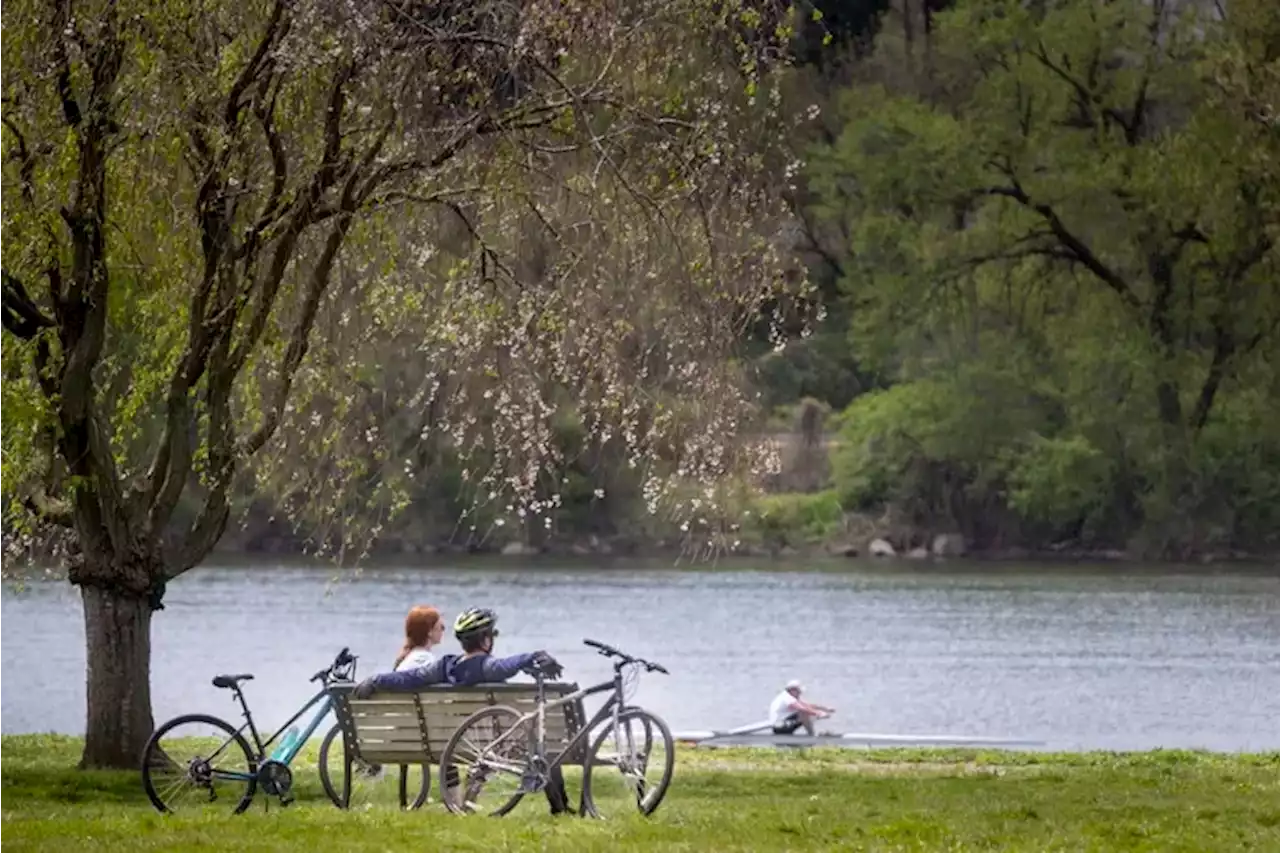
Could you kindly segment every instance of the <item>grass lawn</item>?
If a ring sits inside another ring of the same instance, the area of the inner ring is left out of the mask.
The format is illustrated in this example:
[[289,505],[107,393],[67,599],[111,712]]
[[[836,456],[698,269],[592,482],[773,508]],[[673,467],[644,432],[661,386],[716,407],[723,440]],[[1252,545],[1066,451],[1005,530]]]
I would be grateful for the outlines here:
[[330,806],[320,788],[312,756],[295,764],[298,803],[264,810],[262,795],[244,815],[188,818],[157,814],[147,802],[137,772],[76,772],[79,740],[60,736],[5,736],[0,742],[2,841],[10,850],[161,849],[498,851],[516,849],[615,850],[1023,850],[1280,851],[1280,753],[1239,756],[1184,752],[1057,754],[1005,753],[964,750],[815,750],[805,753],[741,750],[683,750],[678,753],[675,780],[663,806],[649,819],[632,816],[609,822],[549,817],[542,797],[525,799],[507,819],[450,816],[436,803],[412,814],[381,806],[347,813]]

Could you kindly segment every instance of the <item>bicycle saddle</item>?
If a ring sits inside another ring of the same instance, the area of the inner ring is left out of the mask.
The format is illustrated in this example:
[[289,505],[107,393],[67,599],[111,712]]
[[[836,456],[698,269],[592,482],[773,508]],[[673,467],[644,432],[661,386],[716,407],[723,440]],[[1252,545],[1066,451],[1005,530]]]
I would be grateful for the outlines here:
[[251,680],[255,677],[251,674],[236,674],[232,675],[218,675],[211,680],[214,687],[221,688],[234,688],[238,682]]

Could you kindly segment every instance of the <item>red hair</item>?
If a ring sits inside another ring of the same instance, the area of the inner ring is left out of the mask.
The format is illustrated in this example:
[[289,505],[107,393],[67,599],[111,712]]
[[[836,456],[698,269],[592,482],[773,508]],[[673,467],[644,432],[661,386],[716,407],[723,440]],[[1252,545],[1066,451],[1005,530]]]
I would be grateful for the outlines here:
[[415,606],[409,612],[405,621],[405,633],[406,641],[395,662],[395,667],[399,665],[410,652],[415,648],[427,646],[432,632],[440,620],[440,614],[436,608],[428,606]]

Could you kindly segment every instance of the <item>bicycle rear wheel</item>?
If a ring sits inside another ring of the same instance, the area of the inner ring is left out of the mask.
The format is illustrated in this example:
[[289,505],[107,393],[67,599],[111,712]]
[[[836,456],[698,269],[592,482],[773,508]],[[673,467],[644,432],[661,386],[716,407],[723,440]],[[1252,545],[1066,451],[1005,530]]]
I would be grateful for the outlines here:
[[634,809],[647,816],[653,813],[661,803],[669,787],[674,771],[674,741],[665,721],[648,711],[634,707],[620,711],[616,727],[612,720],[597,735],[588,753],[583,772],[583,798],[586,812],[597,819],[617,816]]
[[[346,805],[350,810],[377,806],[399,806],[402,774],[404,787],[404,808],[412,810],[417,809],[427,802],[430,788],[430,767],[425,764],[401,765],[382,765],[372,764],[361,759],[353,759],[351,771],[351,793]],[[340,724],[335,724],[323,739],[319,756],[319,769],[322,786],[333,803],[340,808],[344,807],[344,777],[345,745]]]
[[154,732],[144,748],[141,769],[144,787],[151,804],[161,812],[204,813],[231,809],[234,814],[242,813],[250,804],[256,790],[257,762],[245,738],[226,721],[207,715],[184,715],[168,721]]
[[497,817],[507,814],[519,803],[525,792],[523,783],[527,770],[533,720],[523,720],[516,710],[503,706],[494,706],[478,711],[466,719],[453,734],[443,751],[440,762],[440,784],[441,797],[449,811],[456,814],[482,813]]

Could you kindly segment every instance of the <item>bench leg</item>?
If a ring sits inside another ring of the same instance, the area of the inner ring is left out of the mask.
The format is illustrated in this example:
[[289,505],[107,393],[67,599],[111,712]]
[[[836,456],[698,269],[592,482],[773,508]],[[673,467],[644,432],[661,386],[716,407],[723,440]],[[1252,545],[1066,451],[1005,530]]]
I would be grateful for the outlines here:
[[401,810],[406,810],[408,805],[407,800],[408,765],[400,765],[399,770],[399,802]]
[[344,778],[343,805],[343,809],[349,809],[350,805],[352,778],[352,762],[350,753],[344,753],[344,759],[343,780]]

